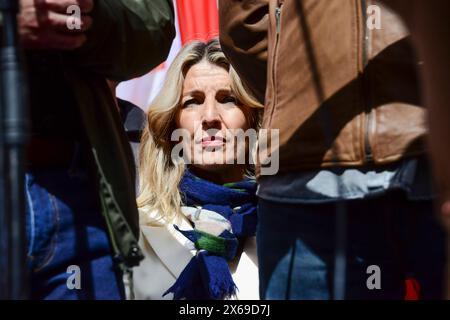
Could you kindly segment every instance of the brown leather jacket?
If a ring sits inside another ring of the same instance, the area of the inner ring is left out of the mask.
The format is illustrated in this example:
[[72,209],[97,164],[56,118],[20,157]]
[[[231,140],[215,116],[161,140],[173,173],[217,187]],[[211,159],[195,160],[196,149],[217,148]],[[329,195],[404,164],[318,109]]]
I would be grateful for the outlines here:
[[[425,119],[426,113],[421,102],[418,72],[419,65],[408,36],[408,32],[399,17],[391,10],[376,0],[219,0],[220,13],[221,43],[226,54],[244,81],[261,101],[265,94],[265,109],[263,128],[280,129],[280,171],[291,171],[333,166],[360,166],[370,163],[378,165],[391,163],[406,157],[415,156],[424,152],[423,139],[426,133]],[[381,29],[369,28],[366,21],[381,17]]]

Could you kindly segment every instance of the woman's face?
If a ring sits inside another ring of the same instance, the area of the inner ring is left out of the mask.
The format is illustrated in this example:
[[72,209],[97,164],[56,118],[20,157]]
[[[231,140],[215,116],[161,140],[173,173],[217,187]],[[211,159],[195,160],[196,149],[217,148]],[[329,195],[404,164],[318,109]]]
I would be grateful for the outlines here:
[[190,139],[184,147],[189,161],[195,168],[210,171],[216,171],[236,163],[239,156],[245,155],[246,148],[245,143],[235,143],[233,133],[235,128],[246,130],[249,126],[246,115],[250,112],[249,108],[239,106],[236,98],[231,90],[231,78],[225,69],[204,61],[191,67],[187,73],[184,82],[180,109],[177,115],[177,128],[188,130]]

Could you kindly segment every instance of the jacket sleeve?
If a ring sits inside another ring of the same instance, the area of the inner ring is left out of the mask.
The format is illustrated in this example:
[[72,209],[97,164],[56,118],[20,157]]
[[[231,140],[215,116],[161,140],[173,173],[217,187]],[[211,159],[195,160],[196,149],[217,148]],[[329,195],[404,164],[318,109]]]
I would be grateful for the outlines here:
[[75,65],[116,81],[122,81],[143,75],[164,61],[167,57],[175,34],[174,19],[174,12],[172,0],[96,0],[94,9],[92,13],[93,21],[92,27],[87,34],[88,39],[83,47],[70,53]]
[[227,57],[243,81],[261,103],[264,103],[267,74],[267,33],[269,21],[268,17],[269,11],[269,0],[219,0],[219,10],[220,40],[222,48]]

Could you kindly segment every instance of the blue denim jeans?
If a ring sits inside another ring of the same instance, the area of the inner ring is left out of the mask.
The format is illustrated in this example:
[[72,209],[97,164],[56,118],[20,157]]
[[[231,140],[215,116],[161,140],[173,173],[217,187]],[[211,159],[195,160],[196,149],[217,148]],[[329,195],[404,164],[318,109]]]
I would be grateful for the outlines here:
[[28,263],[31,274],[31,291],[32,299],[71,300],[98,299],[124,299],[124,293],[121,272],[114,267],[110,244],[105,225],[101,212],[97,192],[90,182],[86,171],[81,169],[70,171],[66,169],[52,169],[27,172],[26,177],[27,217],[26,224],[28,247]]
[[[434,218],[433,201],[410,201],[400,192],[389,192],[384,196],[372,199],[346,201],[345,206],[347,214],[346,287],[346,299],[352,300],[369,299],[403,299],[405,294],[405,279],[410,276],[419,281],[423,299],[439,299],[443,297],[445,261],[445,235],[443,230]],[[259,222],[257,234],[260,278],[260,293],[262,299],[322,300],[333,299],[334,265],[336,236],[336,204],[290,204],[261,200],[258,208]],[[368,270],[369,266],[379,266],[381,288],[370,290],[367,284],[369,277],[375,273]]]

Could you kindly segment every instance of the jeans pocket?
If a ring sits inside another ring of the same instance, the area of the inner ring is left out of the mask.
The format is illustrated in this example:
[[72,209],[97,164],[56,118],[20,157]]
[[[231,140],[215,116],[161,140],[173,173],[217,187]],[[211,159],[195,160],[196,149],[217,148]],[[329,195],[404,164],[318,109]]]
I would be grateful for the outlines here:
[[26,223],[28,249],[27,247],[28,262],[33,272],[37,272],[41,270],[50,263],[55,253],[57,241],[57,237],[59,226],[59,211],[57,202],[54,196],[50,194],[47,190],[38,185],[33,174],[26,174],[26,194],[27,198]]

